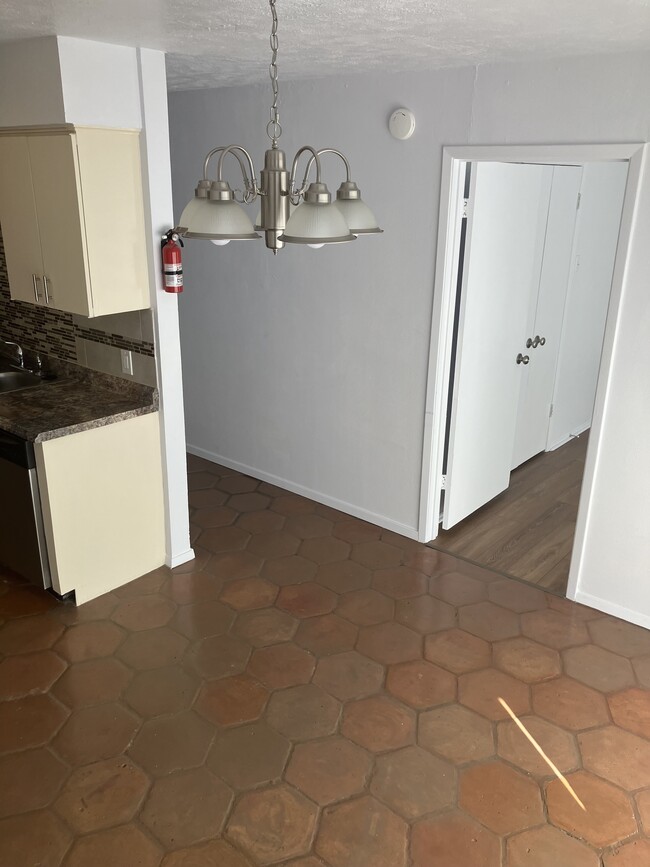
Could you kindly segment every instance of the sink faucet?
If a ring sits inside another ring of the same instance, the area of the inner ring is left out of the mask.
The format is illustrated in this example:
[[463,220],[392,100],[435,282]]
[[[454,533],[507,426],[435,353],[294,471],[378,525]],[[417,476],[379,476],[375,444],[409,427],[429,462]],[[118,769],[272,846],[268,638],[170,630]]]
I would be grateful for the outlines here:
[[16,342],[2,339],[2,342],[6,345],[15,347],[17,353],[19,366],[22,368],[24,367],[24,355],[22,347]]

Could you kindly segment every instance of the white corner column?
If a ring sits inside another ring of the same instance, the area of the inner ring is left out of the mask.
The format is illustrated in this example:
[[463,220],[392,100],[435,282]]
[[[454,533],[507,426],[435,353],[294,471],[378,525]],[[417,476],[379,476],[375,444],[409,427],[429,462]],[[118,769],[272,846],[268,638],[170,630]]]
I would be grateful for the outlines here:
[[154,316],[157,368],[161,410],[160,415],[166,514],[166,564],[172,568],[195,558],[190,544],[184,411],[177,295],[164,293],[160,263],[160,236],[173,225],[173,214],[165,62],[164,52],[137,48],[137,54],[143,134],[143,186],[150,262],[151,304]]

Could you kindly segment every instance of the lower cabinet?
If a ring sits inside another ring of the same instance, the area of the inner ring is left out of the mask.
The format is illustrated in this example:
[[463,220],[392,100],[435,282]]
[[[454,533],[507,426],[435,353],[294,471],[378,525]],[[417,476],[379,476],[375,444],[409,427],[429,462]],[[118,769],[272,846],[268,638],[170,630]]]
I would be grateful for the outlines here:
[[122,585],[162,565],[165,559],[165,525],[161,449],[158,412],[145,415],[36,444],[36,459],[53,588],[60,595],[75,591],[76,601],[80,604]]

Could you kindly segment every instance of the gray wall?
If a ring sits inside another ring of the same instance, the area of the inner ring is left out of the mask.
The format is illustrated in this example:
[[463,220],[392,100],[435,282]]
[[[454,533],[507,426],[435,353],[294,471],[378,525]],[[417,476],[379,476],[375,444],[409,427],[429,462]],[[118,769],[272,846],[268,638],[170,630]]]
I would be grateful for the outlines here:
[[[412,533],[417,525],[425,392],[434,266],[441,146],[456,144],[561,143],[647,141],[650,137],[647,83],[650,79],[650,52],[404,75],[350,77],[283,85],[282,114],[288,152],[305,141],[346,150],[365,196],[387,233],[332,250],[285,250],[274,259],[259,242],[218,249],[197,241],[187,245],[186,291],[180,303],[189,446],[265,477],[273,476],[324,501],[340,501],[347,510]],[[594,489],[595,507],[589,513],[580,594],[594,603],[650,626],[650,589],[646,578],[650,547],[647,484],[650,480],[650,446],[647,436],[650,411],[650,319],[647,302],[648,244],[638,237],[631,246],[635,259],[623,297],[612,368],[611,387]],[[170,104],[173,179],[177,217],[199,176],[202,156],[212,145],[238,142],[253,148],[258,165],[261,157],[268,101],[267,86],[172,94]],[[385,128],[389,112],[401,103],[414,111],[419,122],[412,141],[394,142]],[[644,197],[636,226],[643,227],[650,201]],[[603,540],[622,540],[623,552]],[[626,347],[635,347],[634,363]]]

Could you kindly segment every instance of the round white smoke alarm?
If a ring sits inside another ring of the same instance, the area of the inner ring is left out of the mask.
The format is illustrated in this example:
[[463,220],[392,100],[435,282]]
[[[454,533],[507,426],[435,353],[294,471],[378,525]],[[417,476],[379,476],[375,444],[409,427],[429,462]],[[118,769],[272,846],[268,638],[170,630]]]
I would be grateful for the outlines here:
[[388,126],[392,136],[400,140],[405,140],[411,137],[415,129],[415,116],[411,111],[405,108],[399,108],[390,115]]

